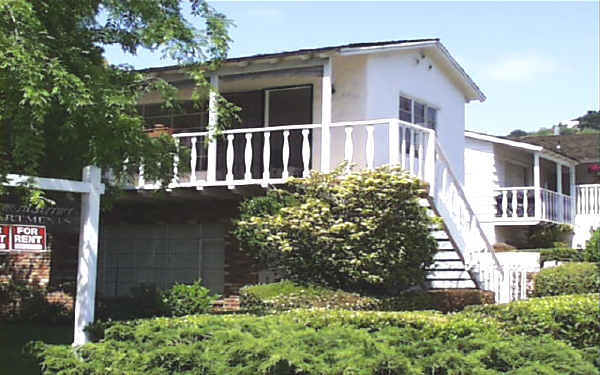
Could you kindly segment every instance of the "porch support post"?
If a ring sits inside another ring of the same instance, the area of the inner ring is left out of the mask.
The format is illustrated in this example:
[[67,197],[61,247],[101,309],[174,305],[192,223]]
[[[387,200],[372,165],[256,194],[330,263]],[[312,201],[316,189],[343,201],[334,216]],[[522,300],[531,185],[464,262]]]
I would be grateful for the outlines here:
[[541,216],[541,204],[540,177],[540,155],[538,152],[534,152],[534,166],[533,170],[534,184],[534,197],[535,217],[539,219]]
[[332,118],[332,69],[331,58],[328,58],[327,62],[323,66],[322,89],[322,111],[321,120],[322,124],[321,131],[321,170],[324,172],[330,172],[330,155],[331,151],[330,138],[330,125]]
[[557,205],[556,207],[558,219],[561,223],[564,217],[564,213],[565,207],[564,208],[565,201],[561,195],[563,193],[562,188],[562,164],[556,162],[556,182],[557,186],[556,190],[559,195],[557,197]]
[[217,97],[219,90],[219,77],[216,73],[210,76],[210,80],[211,86],[209,96],[209,110],[208,133],[207,164],[207,181],[212,182],[216,181],[216,160],[217,152],[216,148],[217,146],[215,132],[215,127],[217,126],[218,118]]
[[570,188],[571,210],[571,220],[574,224],[575,221],[576,209],[578,202],[577,203],[576,192],[576,171],[575,166],[569,166]]
[[88,166],[83,169],[83,181],[89,184],[91,192],[82,194],[81,201],[81,214],[78,257],[77,289],[74,316],[74,339],[73,346],[78,346],[89,342],[89,338],[84,328],[94,320],[97,265],[99,218],[99,211],[100,197],[103,187],[101,183],[101,169],[94,166]]

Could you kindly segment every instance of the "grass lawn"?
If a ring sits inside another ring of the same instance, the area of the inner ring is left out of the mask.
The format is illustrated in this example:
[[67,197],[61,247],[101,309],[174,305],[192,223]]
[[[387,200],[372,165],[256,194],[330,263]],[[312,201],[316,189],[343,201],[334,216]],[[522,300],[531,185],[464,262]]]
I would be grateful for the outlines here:
[[36,364],[26,360],[22,353],[23,346],[28,342],[34,340],[39,340],[51,344],[68,344],[72,343],[73,337],[73,325],[48,325],[29,323],[8,323],[0,322],[0,374],[12,374],[27,375],[40,374]]

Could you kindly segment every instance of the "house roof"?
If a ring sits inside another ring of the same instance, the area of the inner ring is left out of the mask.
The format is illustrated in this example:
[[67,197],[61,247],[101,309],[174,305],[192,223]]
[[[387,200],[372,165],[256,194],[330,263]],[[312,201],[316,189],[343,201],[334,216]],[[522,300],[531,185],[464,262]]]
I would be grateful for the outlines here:
[[[520,141],[544,147],[546,149],[551,149],[566,155],[581,162],[595,162],[600,160],[600,133],[598,134],[582,134],[551,136],[529,136],[517,138]],[[560,144],[560,148],[556,147]]]
[[529,151],[544,153],[554,158],[568,161],[572,164],[576,163],[580,160],[564,152],[563,150],[550,147],[545,147],[542,145],[534,144],[530,142],[525,142],[520,138],[517,140],[506,137],[499,136],[495,136],[483,133],[471,131],[465,131],[465,137],[476,139],[509,146]]
[[[259,60],[275,59],[296,56],[320,54],[327,54],[335,51],[341,55],[348,55],[377,53],[395,50],[406,49],[427,49],[432,51],[436,55],[451,74],[465,94],[466,100],[475,100],[484,101],[486,97],[477,85],[452,56],[442,44],[438,38],[426,38],[424,39],[397,40],[362,43],[352,43],[348,44],[307,49],[300,49],[296,50],[262,54],[258,54],[242,57],[229,58],[224,61],[224,64],[242,63],[244,62],[248,63]],[[179,65],[173,65],[161,67],[153,67],[139,70],[140,72],[149,73],[160,72],[179,69]]]

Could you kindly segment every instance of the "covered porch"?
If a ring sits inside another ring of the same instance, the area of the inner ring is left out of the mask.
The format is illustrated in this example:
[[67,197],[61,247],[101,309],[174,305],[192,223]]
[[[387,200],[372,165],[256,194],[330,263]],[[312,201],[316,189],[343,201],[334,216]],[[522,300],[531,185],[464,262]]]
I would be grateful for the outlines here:
[[492,220],[497,224],[520,225],[534,225],[541,222],[550,222],[562,224],[574,224],[576,212],[576,186],[575,163],[570,159],[548,151],[542,151],[512,150],[513,158],[517,155],[521,156],[521,160],[531,159],[531,163],[517,163],[512,160],[504,162],[504,178],[499,178],[499,187],[493,191],[495,213]]

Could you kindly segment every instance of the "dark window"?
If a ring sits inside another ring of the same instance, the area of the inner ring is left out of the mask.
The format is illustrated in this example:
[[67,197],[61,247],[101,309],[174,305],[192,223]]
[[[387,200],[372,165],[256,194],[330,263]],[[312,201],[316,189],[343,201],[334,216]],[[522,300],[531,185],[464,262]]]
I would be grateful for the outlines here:
[[412,100],[408,98],[401,96],[400,95],[399,115],[399,119],[404,121],[411,122],[412,120]]

